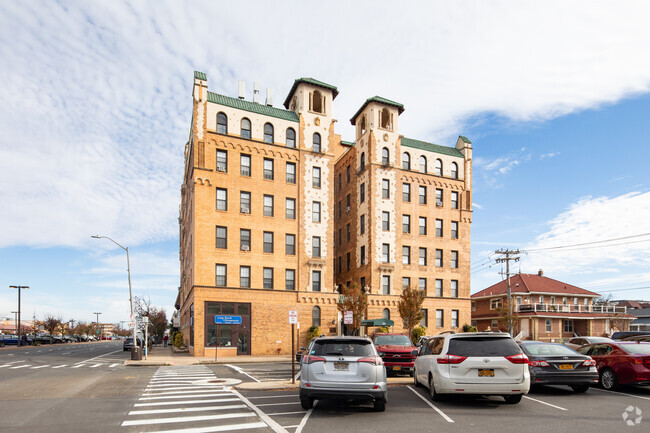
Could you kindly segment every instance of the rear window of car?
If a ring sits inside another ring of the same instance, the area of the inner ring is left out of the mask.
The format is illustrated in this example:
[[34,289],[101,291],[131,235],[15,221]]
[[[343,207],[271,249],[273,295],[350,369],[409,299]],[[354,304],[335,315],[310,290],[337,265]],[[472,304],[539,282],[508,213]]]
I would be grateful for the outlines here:
[[377,335],[374,340],[375,345],[393,345],[412,346],[411,340],[405,335]]
[[568,347],[557,344],[526,344],[521,346],[526,353],[534,356],[557,355],[576,355],[576,352]]
[[459,356],[509,356],[521,353],[521,349],[511,338],[484,336],[472,337],[454,338],[450,339],[448,353]]
[[614,341],[610,339],[603,337],[591,337],[588,339],[592,342],[590,343],[608,343]]
[[316,341],[312,347],[311,354],[319,356],[375,356],[372,344],[370,341],[329,340],[327,341]]
[[632,343],[627,344],[619,344],[620,347],[625,351],[631,354],[650,355],[650,344]]

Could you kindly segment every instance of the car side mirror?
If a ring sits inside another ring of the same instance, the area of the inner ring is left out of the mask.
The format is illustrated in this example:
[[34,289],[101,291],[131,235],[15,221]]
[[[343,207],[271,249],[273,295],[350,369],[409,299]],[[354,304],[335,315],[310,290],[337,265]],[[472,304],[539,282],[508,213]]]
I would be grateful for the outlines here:
[[415,357],[419,356],[419,351],[417,350],[413,350],[412,353],[413,356]]

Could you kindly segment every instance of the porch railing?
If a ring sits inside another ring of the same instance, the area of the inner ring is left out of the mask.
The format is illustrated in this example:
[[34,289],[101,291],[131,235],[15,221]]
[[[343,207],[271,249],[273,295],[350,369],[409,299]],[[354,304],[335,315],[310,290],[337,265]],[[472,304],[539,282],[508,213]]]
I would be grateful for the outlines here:
[[533,304],[518,304],[516,310],[518,312],[554,312],[577,313],[598,313],[621,314],[625,314],[627,311],[627,307],[623,307],[608,305],[596,305],[566,304],[531,303]]

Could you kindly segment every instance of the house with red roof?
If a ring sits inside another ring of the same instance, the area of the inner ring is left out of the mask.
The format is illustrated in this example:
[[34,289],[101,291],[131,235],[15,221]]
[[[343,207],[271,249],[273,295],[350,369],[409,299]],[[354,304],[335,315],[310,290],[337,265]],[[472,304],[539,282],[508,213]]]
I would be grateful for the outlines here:
[[[510,279],[512,307],[517,316],[512,335],[521,334],[522,338],[541,341],[555,341],[576,336],[606,336],[616,330],[629,329],[629,322],[637,318],[627,313],[626,306],[596,305],[594,301],[602,295],[545,276],[541,270],[536,274],[515,274]],[[507,304],[507,281],[503,281],[471,295],[471,310],[472,324],[480,331],[489,329],[507,331],[507,325],[500,320],[502,308]]]

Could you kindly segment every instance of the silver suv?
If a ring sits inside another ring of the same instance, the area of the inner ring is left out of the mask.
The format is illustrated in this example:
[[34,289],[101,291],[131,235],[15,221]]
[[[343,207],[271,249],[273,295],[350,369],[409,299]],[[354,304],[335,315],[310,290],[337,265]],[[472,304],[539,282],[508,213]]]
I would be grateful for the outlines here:
[[387,400],[387,381],[383,362],[371,340],[364,337],[343,337],[320,337],[314,340],[309,353],[303,356],[300,380],[300,399],[302,408],[306,410],[311,409],[315,399],[347,399],[373,401],[375,411],[384,411]]
[[443,394],[462,394],[501,395],[508,404],[519,403],[523,395],[528,393],[530,387],[529,360],[508,333],[478,332],[476,333],[446,334],[431,337],[422,345],[414,366],[414,385],[428,387],[433,400],[438,400]]

